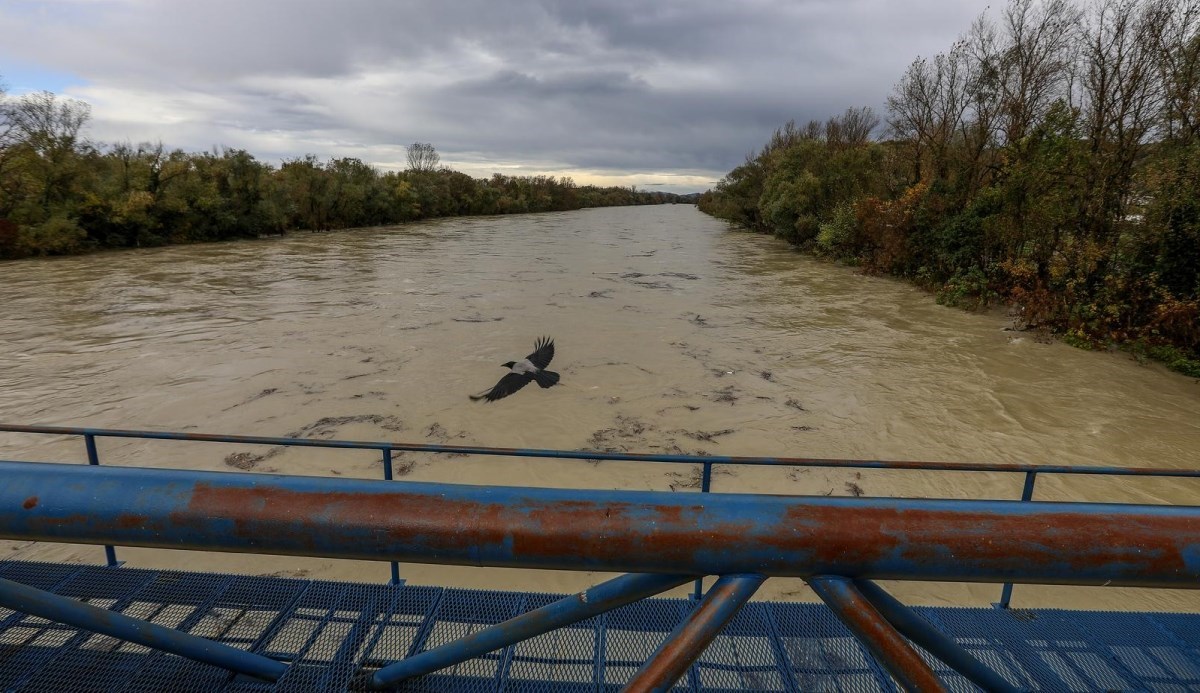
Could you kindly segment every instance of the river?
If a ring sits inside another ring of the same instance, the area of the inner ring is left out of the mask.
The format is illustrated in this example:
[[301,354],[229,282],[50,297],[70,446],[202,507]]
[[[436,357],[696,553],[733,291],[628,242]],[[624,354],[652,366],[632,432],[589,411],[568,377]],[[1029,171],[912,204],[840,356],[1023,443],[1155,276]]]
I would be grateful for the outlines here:
[[[734,231],[686,205],[463,219],[242,242],[160,248],[0,264],[0,422],[506,446],[959,461],[1200,467],[1200,384],[1155,365],[1140,365],[1125,355],[1082,351],[1013,331],[1003,313],[976,314],[943,307],[911,285],[808,259],[776,239]],[[397,461],[406,479],[537,486],[696,490],[696,471],[684,465],[402,455]],[[1018,475],[718,467],[713,490],[808,494],[1018,498],[1022,480]],[[378,453],[106,439],[99,444],[104,464],[379,478]],[[387,564],[123,548],[118,554],[131,565],[362,580],[386,580]],[[1042,476],[1035,499],[1196,504],[1198,481]],[[1200,595],[1185,591],[1018,586],[1013,605],[1200,611]],[[579,588],[603,578],[595,574],[401,565],[411,582],[560,591]],[[561,385],[548,390],[531,387],[492,405],[468,400],[502,376],[501,363],[527,354],[542,334],[555,338]],[[61,461],[84,460],[81,440],[0,433],[0,458]],[[891,584],[906,601],[934,604],[987,604],[999,596],[996,585]],[[97,547],[0,542],[0,556],[32,560],[97,561]],[[776,579],[759,591],[766,598],[813,599],[801,581]]]

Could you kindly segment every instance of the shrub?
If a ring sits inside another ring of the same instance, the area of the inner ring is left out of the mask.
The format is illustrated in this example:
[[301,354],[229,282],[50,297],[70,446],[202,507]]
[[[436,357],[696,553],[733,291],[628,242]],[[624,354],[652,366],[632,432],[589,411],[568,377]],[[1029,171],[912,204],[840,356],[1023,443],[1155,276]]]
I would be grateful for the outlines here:
[[44,222],[35,226],[23,227],[20,232],[20,245],[25,254],[34,255],[57,255],[78,252],[86,245],[87,235],[74,219],[63,216],[53,216]]

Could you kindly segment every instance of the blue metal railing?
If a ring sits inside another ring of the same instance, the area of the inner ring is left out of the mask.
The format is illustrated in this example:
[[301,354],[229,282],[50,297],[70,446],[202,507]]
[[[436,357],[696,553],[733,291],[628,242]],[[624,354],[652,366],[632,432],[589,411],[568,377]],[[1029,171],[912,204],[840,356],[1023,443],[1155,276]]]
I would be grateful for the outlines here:
[[[361,685],[381,689],[568,625],[710,574],[719,579],[634,674],[627,690],[667,690],[767,578],[802,577],[887,673],[909,690],[945,690],[941,678],[914,643],[984,690],[1015,691],[1019,687],[872,582],[876,579],[969,581],[1196,588],[1200,583],[1200,507],[1047,502],[1031,503],[1038,473],[1200,477],[1196,470],[775,458],[703,457],[492,448],[0,425],[0,431],[84,436],[89,465],[0,461],[0,537],[103,544],[115,566],[113,545],[248,552],[391,561],[393,584],[398,584],[398,561],[505,567],[613,571],[627,574],[426,651],[422,634],[405,658],[358,671]],[[702,465],[700,493],[711,493],[713,464],[756,464],[1024,473],[1021,501],[823,497],[713,493],[702,504],[665,492],[499,487],[99,466],[98,436],[382,450],[383,476],[390,481],[395,450],[692,463]],[[294,670],[292,662],[218,643],[6,579],[0,579],[0,607],[145,645],[271,681]]]
[[[178,440],[277,446],[346,449],[373,449],[381,452],[383,479],[394,480],[393,455],[397,452],[419,452],[498,456],[694,464],[701,465],[700,493],[711,492],[714,465],[790,466],[808,467],[926,471],[956,471],[1024,474],[1024,481],[1020,501],[1032,502],[1037,478],[1041,474],[1200,478],[1200,470],[1090,465],[1038,465],[1025,463],[949,462],[793,457],[709,456],[467,446],[379,441],[335,440],[96,428],[30,425],[0,424],[0,432],[78,436],[84,438],[89,465],[100,465],[95,438],[126,438],[156,440]],[[1004,583],[997,607],[1008,608],[1011,602],[1012,583]],[[106,564],[119,566],[113,546],[105,545]],[[390,584],[401,585],[398,563],[392,560]],[[702,580],[696,579],[693,599],[702,597]]]

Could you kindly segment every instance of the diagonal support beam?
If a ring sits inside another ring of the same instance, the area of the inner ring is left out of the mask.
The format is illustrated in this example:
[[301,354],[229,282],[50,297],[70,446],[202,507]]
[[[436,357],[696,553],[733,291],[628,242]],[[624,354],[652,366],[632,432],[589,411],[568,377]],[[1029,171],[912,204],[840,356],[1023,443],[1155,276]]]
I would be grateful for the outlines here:
[[371,688],[383,688],[393,686],[406,679],[448,667],[519,642],[666,591],[695,579],[694,575],[629,574],[621,576],[442,646],[423,652],[387,666],[375,672],[370,681]]
[[765,580],[765,576],[755,574],[723,575],[707,593],[701,603],[684,621],[679,624],[639,670],[623,690],[629,693],[669,690],[693,662],[705,649],[725,625],[753,595]]
[[1021,691],[999,674],[988,667],[955,642],[953,638],[944,634],[911,609],[870,580],[854,580],[853,584],[884,618],[906,637],[932,654],[989,693],[1017,693]]
[[923,693],[929,691],[946,691],[945,687],[930,667],[904,638],[874,607],[855,586],[854,582],[844,577],[830,576],[821,576],[806,580],[814,591],[888,672],[900,683],[904,690]]
[[171,653],[269,681],[275,681],[287,671],[287,664],[220,643],[88,604],[5,579],[0,578],[0,606],[31,615]]

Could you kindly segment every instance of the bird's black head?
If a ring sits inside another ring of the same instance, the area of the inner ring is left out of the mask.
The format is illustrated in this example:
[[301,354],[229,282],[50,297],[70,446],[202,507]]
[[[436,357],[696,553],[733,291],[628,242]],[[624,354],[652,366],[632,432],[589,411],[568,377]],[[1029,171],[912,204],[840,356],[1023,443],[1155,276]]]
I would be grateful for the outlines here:
[[515,365],[515,361],[510,361],[503,364],[502,365],[503,367],[510,368],[510,369]]

